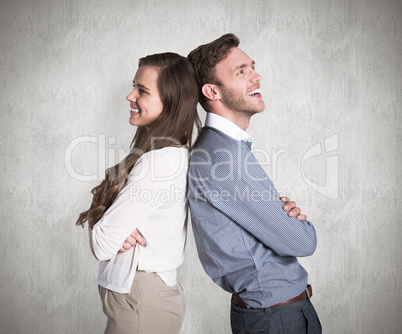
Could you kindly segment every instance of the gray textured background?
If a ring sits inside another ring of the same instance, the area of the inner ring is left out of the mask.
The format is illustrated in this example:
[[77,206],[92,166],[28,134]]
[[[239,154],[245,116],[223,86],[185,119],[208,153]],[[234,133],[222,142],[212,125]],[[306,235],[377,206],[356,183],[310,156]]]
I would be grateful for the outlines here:
[[[315,292],[313,299],[326,333],[400,333],[402,328],[401,253],[400,245],[401,171],[401,56],[402,24],[401,1],[340,1],[320,0],[298,1],[186,1],[61,1],[2,1],[0,6],[1,86],[1,208],[0,333],[101,333],[105,323],[96,286],[97,263],[89,253],[86,230],[73,226],[78,214],[90,204],[89,190],[97,184],[105,168],[127,150],[135,129],[128,124],[129,108],[124,96],[129,93],[138,58],[150,53],[172,51],[186,55],[190,50],[227,32],[233,32],[241,38],[241,48],[254,58],[262,78],[262,91],[267,107],[264,113],[253,118],[249,129],[257,147],[268,153],[272,163],[265,167],[280,191],[298,202],[318,230],[319,244],[315,255],[300,261],[308,269]],[[178,272],[187,297],[187,312],[182,333],[229,333],[229,296],[212,283],[200,266],[190,232],[185,262]],[[94,181],[83,181],[77,175],[94,175]]]

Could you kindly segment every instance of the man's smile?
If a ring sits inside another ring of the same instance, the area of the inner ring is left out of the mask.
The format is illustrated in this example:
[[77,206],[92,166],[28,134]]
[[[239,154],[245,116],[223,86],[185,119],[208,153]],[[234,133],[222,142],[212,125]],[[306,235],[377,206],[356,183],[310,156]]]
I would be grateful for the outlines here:
[[261,98],[261,94],[258,86],[257,88],[256,88],[252,90],[247,93],[248,96],[259,97]]

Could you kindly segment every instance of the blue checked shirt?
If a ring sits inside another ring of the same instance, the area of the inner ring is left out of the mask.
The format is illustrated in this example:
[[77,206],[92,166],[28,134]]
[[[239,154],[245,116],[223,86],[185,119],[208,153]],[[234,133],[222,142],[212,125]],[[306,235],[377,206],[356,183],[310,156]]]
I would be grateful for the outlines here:
[[298,295],[306,288],[308,275],[304,268],[298,262],[297,257],[313,255],[316,247],[316,231],[309,221],[302,221],[288,216],[282,208],[284,204],[271,181],[262,168],[251,151],[251,138],[233,123],[215,114],[207,113],[207,120],[190,160],[189,175],[189,202],[194,235],[200,260],[205,270],[214,282],[230,293],[237,293],[249,307],[260,308],[268,307],[292,298]]

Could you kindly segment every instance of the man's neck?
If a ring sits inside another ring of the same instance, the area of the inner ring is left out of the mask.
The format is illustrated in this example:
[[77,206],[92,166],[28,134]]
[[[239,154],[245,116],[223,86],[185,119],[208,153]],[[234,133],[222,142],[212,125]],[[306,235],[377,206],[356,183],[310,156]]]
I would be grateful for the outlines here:
[[251,116],[250,115],[246,115],[238,112],[234,112],[229,110],[210,110],[207,112],[211,112],[216,114],[227,119],[236,125],[244,131],[249,127],[249,124]]

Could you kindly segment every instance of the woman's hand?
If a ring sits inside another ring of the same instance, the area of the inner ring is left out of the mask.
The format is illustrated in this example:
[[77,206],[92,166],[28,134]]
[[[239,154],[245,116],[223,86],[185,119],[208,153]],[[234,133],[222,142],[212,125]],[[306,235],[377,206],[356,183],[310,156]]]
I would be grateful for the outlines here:
[[118,251],[123,253],[126,252],[136,245],[137,243],[138,242],[141,246],[146,247],[147,247],[147,242],[146,240],[138,230],[136,229],[128,236],[122,246]]

